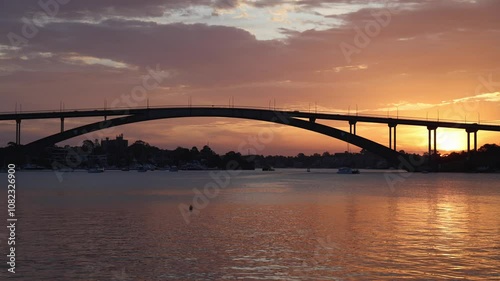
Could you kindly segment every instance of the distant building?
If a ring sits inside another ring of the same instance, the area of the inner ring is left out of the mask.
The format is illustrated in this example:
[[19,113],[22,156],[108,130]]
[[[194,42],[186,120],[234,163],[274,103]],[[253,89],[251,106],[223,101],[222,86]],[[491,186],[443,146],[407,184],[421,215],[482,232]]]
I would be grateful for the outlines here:
[[108,165],[116,166],[124,163],[125,162],[128,145],[128,140],[124,139],[123,134],[119,134],[114,140],[107,138],[105,140],[101,140],[101,146],[104,152],[107,156],[107,161]]
[[101,146],[104,151],[104,152],[119,151],[124,151],[127,149],[128,145],[128,140],[124,139],[123,134],[121,134],[115,137],[117,138],[113,140],[111,140],[108,138],[104,139],[106,140],[101,140]]

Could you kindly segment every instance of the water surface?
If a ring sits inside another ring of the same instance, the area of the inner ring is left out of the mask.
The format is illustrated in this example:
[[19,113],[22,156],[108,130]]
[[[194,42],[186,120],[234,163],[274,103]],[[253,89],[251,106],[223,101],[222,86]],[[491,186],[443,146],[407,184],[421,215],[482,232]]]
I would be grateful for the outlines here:
[[[217,183],[207,171],[179,172],[156,171],[144,173],[113,171],[97,174],[81,172],[65,173],[60,183],[53,172],[18,172],[18,265],[15,276],[8,275],[4,264],[0,278],[7,276],[17,280],[410,280],[500,280],[500,174],[406,174],[362,171],[361,175],[338,175],[332,170],[319,170],[308,173],[302,170],[279,170],[274,172],[246,171],[231,177],[215,197],[202,202],[206,207],[192,214],[188,224],[181,214],[178,204],[193,204],[194,188],[203,191],[204,185]],[[2,238],[1,252],[6,253],[6,243]],[[226,183],[222,176],[218,184]]]

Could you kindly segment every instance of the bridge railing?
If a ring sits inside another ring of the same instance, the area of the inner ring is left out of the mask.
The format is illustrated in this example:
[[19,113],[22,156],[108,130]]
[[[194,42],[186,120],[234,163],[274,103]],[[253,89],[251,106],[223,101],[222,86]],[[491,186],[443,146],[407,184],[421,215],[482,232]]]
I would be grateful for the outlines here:
[[260,106],[244,106],[240,105],[236,106],[226,104],[224,105],[219,104],[191,105],[175,105],[169,104],[171,105],[155,105],[131,107],[110,107],[88,108],[66,108],[57,110],[51,109],[35,110],[37,111],[29,110],[0,112],[0,115],[15,114],[25,114],[48,113],[64,113],[77,112],[100,111],[134,110],[147,109],[176,108],[232,108],[268,110],[279,111],[293,113],[329,114],[349,116],[370,117],[399,119],[433,121],[442,122],[449,122],[465,124],[500,125],[500,120],[460,120],[454,119],[432,118],[398,115],[395,116],[387,114],[377,114],[360,112],[338,111],[328,111],[312,109],[306,109],[298,106],[288,107]]

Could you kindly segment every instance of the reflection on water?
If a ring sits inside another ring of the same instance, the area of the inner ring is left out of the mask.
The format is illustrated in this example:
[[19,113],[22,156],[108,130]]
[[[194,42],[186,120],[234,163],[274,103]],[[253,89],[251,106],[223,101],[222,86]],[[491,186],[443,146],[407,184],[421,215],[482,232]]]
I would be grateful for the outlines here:
[[[17,274],[14,279],[25,280],[324,280],[500,280],[500,174],[414,174],[392,191],[387,184],[383,173],[363,173],[359,175],[338,175],[331,171],[307,172],[295,170],[270,172],[245,172],[239,175],[187,225],[178,208],[179,203],[192,204],[193,188],[201,188],[211,180],[207,172],[149,172],[141,175],[131,172],[107,172],[102,174],[68,173],[61,184],[51,172],[19,173],[18,188],[20,218]],[[0,277],[7,275],[5,267]],[[6,246],[2,240],[3,253]]]

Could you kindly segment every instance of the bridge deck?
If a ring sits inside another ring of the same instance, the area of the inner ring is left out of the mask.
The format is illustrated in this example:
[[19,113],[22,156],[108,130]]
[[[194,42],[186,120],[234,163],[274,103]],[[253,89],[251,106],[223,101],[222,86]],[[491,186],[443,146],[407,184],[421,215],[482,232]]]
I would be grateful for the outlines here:
[[291,117],[322,120],[331,120],[357,122],[374,123],[402,125],[409,125],[416,126],[450,128],[490,131],[500,131],[500,125],[470,123],[447,121],[434,121],[404,118],[378,117],[362,115],[331,114],[329,113],[316,113],[300,111],[277,110],[249,108],[209,107],[178,107],[156,108],[111,109],[91,109],[67,111],[48,111],[32,112],[6,113],[0,114],[0,120],[18,120],[67,118],[90,117],[118,116],[141,115],[159,112],[182,110],[189,108],[193,110],[206,112],[206,116],[218,116],[221,112],[232,111],[273,112]]

